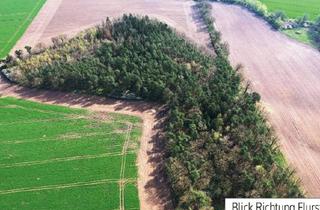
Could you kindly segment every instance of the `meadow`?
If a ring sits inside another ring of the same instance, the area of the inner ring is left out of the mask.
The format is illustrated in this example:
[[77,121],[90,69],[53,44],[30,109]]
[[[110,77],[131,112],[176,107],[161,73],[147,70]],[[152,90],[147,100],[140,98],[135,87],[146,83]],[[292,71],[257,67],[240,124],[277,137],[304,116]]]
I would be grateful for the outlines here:
[[305,14],[307,14],[311,20],[313,20],[318,16],[320,15],[320,1],[318,0],[259,0],[262,2],[267,5],[268,9],[271,11],[275,11],[279,10],[284,11],[289,18],[295,18],[303,16]]
[[141,134],[141,122],[139,118],[123,115],[91,112],[83,109],[74,109],[50,105],[45,105],[33,102],[11,98],[0,98],[0,155],[0,209],[9,210],[19,209],[30,210],[34,209],[85,210],[116,209],[139,209],[139,202],[136,184],[137,177],[136,154],[138,147],[138,141]]
[[45,2],[47,0],[1,0],[0,3],[0,58],[5,57],[10,51],[17,41],[23,34]]

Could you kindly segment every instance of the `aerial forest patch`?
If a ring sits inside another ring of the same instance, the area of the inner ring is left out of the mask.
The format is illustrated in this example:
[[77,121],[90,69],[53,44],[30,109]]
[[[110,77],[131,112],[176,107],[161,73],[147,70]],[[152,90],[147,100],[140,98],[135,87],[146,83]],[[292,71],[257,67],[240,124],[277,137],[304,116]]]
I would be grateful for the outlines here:
[[[166,125],[163,129],[165,133],[166,155],[166,172],[173,194],[173,199],[177,209],[210,209],[223,204],[226,197],[300,197],[302,194],[292,172],[279,158],[281,154],[271,128],[267,125],[266,120],[257,106],[261,96],[242,84],[242,79],[237,70],[232,68],[227,57],[227,45],[220,43],[220,34],[212,27],[208,27],[212,44],[216,51],[216,55],[208,55],[186,40],[165,24],[148,18],[126,15],[115,21],[106,20],[102,25],[84,32],[70,40],[60,37],[56,38],[52,47],[45,49],[32,49],[29,54],[21,54],[16,58],[8,57],[5,72],[8,78],[25,86],[57,90],[83,92],[102,96],[156,101],[166,105]],[[197,6],[207,24],[213,22],[208,16],[206,3]]]

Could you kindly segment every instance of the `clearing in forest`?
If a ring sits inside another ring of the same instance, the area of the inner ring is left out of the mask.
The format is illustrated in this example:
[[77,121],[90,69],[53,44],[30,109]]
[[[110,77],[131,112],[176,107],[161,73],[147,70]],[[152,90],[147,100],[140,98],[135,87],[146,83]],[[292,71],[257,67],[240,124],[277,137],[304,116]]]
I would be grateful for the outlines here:
[[21,37],[25,31],[45,2],[47,0],[1,0],[0,3],[0,59],[6,56],[17,41]]
[[139,202],[136,184],[137,178],[136,155],[139,139],[141,135],[141,120],[136,117],[124,115],[96,112],[91,112],[81,109],[72,109],[64,107],[43,104],[10,98],[0,98],[0,155],[0,209],[12,210],[17,209],[31,210],[36,209],[57,209],[64,210],[74,209],[81,210],[96,209],[139,209]]

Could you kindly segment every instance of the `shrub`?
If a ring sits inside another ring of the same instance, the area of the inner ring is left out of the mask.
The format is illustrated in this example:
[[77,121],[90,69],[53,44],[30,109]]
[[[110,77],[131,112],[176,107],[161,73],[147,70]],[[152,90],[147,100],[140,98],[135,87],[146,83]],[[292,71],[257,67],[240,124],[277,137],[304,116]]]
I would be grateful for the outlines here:
[[267,6],[262,3],[261,1],[257,0],[242,0],[244,1],[239,1],[240,3],[241,4],[248,8],[250,10],[254,12],[258,15],[262,17],[264,17],[268,16],[268,13]]
[[314,23],[310,28],[309,33],[311,37],[318,47],[319,49],[320,47],[320,17],[318,17]]

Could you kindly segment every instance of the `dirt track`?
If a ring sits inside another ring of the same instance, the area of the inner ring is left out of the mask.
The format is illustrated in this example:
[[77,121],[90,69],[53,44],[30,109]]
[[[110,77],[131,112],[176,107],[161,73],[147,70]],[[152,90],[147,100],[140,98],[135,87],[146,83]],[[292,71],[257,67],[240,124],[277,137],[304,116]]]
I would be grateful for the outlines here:
[[231,61],[234,65],[241,62],[245,66],[244,75],[251,83],[254,90],[258,91],[261,95],[269,117],[272,124],[275,128],[276,132],[280,139],[281,147],[288,161],[297,172],[309,196],[316,197],[320,197],[320,53],[316,50],[290,39],[278,32],[272,31],[266,23],[257,18],[252,14],[236,6],[213,3],[213,15],[216,19],[216,23],[218,30],[222,32],[222,38],[230,44]]
[[22,49],[27,45],[31,46],[35,46],[38,42],[48,25],[54,16],[60,5],[62,1],[63,0],[48,0],[44,5],[25,33],[25,35],[17,42],[15,46],[11,51],[12,55],[16,49]]

